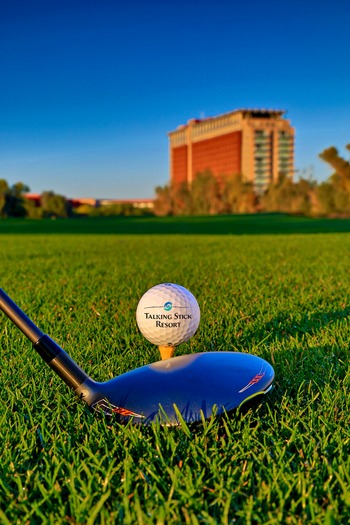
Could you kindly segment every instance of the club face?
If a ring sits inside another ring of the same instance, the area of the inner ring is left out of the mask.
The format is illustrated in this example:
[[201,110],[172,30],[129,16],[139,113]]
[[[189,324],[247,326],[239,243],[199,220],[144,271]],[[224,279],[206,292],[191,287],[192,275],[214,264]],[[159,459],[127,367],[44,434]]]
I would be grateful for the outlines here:
[[172,425],[178,424],[181,418],[190,423],[209,418],[214,413],[218,415],[234,410],[246,402],[262,396],[271,388],[274,377],[274,371],[271,365],[264,360],[254,355],[235,352],[208,352],[172,358],[142,367],[126,373],[107,382],[98,384],[99,399],[91,404],[92,408],[108,415],[114,414],[119,421],[125,423],[131,420],[136,424],[149,424],[158,420],[163,424]]

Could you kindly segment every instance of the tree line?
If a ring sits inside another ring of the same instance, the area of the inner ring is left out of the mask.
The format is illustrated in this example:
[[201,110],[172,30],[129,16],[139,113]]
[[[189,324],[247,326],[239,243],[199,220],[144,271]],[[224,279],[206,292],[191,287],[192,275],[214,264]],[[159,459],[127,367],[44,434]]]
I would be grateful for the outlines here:
[[[321,183],[305,178],[301,178],[295,182],[282,173],[276,182],[271,182],[262,194],[257,194],[252,183],[246,182],[241,174],[234,174],[218,179],[208,170],[197,174],[190,187],[187,183],[175,185],[171,184],[157,187],[154,205],[154,214],[162,216],[169,215],[198,215],[265,212],[279,212],[295,214],[323,216],[350,216],[350,162],[341,157],[336,147],[329,147],[318,156],[331,166],[334,172],[327,181]],[[130,203],[116,203],[96,208],[85,204],[73,210],[71,202],[63,196],[47,190],[41,194],[39,205],[24,196],[31,190],[22,181],[10,186],[5,179],[0,179],[0,217],[27,217],[32,218],[55,217],[71,217],[75,215],[105,216],[150,214],[149,210],[144,211],[133,207]],[[350,143],[345,147],[350,151]]]
[[6,180],[0,178],[0,217],[27,217],[32,218],[55,217],[68,217],[72,215],[72,208],[69,202],[66,198],[51,191],[46,191],[41,194],[39,206],[32,200],[26,198],[25,196],[30,190],[28,186],[22,182],[18,182],[11,186]]
[[[302,178],[294,182],[282,172],[277,181],[270,183],[262,194],[257,194],[253,184],[245,181],[242,174],[234,174],[217,178],[208,170],[197,174],[190,186],[186,183],[176,185],[172,184],[156,188],[156,195],[154,213],[158,215],[195,215],[270,212],[278,212],[316,216],[350,216],[350,163],[341,157],[335,147],[330,147],[322,152],[319,157],[330,165],[335,171],[326,182],[318,183],[314,180]],[[345,147],[350,151],[350,144]]]
[[15,184],[10,186],[6,180],[0,178],[0,218],[13,217],[23,217],[39,219],[42,218],[66,218],[80,216],[89,216],[96,217],[140,215],[149,214],[149,210],[140,208],[133,207],[132,203],[113,203],[96,207],[89,204],[82,204],[74,207],[71,201],[64,196],[57,194],[52,191],[44,191],[40,196],[40,202],[25,197],[30,190],[28,186],[21,182]]

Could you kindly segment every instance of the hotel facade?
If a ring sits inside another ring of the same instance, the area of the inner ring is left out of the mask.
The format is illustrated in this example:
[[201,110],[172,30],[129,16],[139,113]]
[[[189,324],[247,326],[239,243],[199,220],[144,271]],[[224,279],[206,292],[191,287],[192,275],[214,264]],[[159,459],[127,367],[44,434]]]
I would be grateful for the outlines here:
[[254,109],[240,109],[216,117],[189,120],[186,125],[181,125],[175,130],[168,133],[170,154],[170,180],[175,185],[187,182],[190,186],[197,173],[210,170],[214,176],[220,179],[237,173],[242,174],[244,180],[252,183],[258,193],[263,192],[270,182],[277,181],[280,174],[284,174],[292,180],[294,172],[294,139],[295,133],[290,121],[283,117],[286,112],[282,110]]

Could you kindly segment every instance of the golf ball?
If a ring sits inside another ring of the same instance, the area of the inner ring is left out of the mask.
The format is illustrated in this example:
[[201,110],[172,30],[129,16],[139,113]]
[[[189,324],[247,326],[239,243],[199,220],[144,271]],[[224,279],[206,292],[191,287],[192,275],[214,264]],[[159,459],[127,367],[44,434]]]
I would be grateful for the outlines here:
[[193,294],[185,288],[179,285],[171,283],[163,283],[155,286],[148,290],[141,298],[138,304],[136,314],[136,318],[139,329],[145,338],[152,343],[159,346],[176,346],[188,340],[193,336],[197,329],[200,321],[200,309],[197,301]]

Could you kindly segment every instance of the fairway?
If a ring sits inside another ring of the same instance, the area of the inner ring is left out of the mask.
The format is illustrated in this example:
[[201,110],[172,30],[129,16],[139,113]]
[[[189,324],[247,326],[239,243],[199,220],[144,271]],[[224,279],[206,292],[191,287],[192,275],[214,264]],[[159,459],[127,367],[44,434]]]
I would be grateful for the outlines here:
[[157,348],[145,340],[137,329],[135,314],[139,299],[150,286],[166,281],[182,284],[196,296],[201,309],[201,322],[196,336],[176,350],[176,355],[205,351],[235,351],[252,353],[272,363],[276,373],[275,388],[257,409],[207,421],[199,427],[183,425],[174,428],[121,426],[92,415],[57,376],[41,361],[22,334],[1,313],[0,328],[2,404],[0,411],[1,474],[0,479],[0,524],[65,523],[72,525],[112,524],[277,524],[345,524],[350,522],[350,417],[349,387],[350,243],[349,222],[252,218],[247,217],[233,229],[233,219],[215,218],[214,223],[194,218],[191,226],[182,219],[122,219],[117,229],[115,221],[0,221],[0,285],[41,328],[52,337],[95,379],[102,381],[159,359]]

